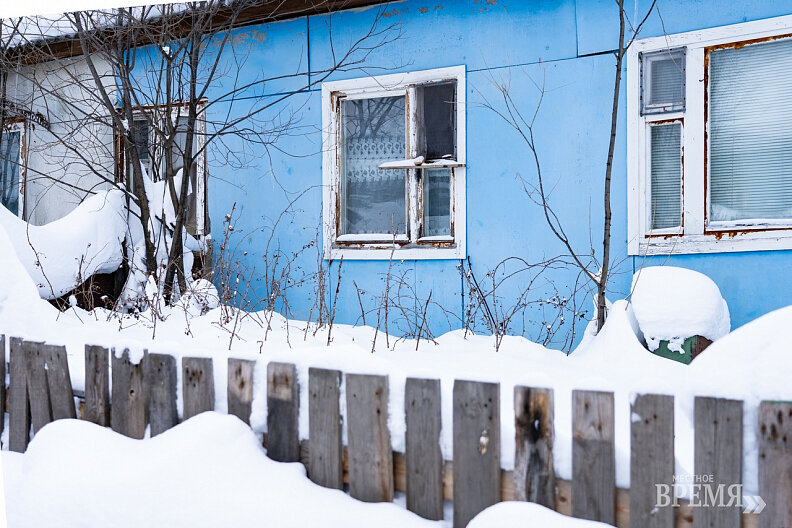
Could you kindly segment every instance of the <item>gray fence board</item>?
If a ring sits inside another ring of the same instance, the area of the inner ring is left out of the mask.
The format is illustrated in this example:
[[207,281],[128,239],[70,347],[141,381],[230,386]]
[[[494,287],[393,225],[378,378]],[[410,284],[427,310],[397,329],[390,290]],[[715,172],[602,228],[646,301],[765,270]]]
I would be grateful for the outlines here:
[[136,439],[143,439],[148,421],[148,405],[145,369],[146,355],[137,365],[130,362],[129,349],[125,349],[120,358],[114,352],[111,359],[112,389],[111,424],[114,431]]
[[[646,394],[637,396],[631,408],[631,417],[630,508],[630,527],[635,528],[674,528],[673,490],[673,478],[675,469],[674,450],[674,396]],[[665,485],[671,499],[667,506],[657,506],[657,485]]]
[[556,497],[556,485],[553,458],[554,428],[554,409],[552,389],[534,388],[515,386],[514,391],[515,425],[515,466],[513,474],[516,500],[535,502],[551,509],[555,509]]
[[406,449],[406,503],[409,510],[427,519],[436,520],[443,520],[443,488],[442,483],[443,461],[440,445],[440,436],[442,427],[441,412],[441,380],[408,378],[405,387]]
[[228,413],[232,415],[236,416],[246,423],[250,424],[250,415],[252,410],[253,388],[253,378],[255,366],[255,361],[232,358],[228,358],[228,374],[227,391]]
[[186,420],[200,413],[215,410],[215,394],[212,358],[182,357],[183,405],[183,419]]
[[760,528],[792,527],[792,402],[764,402],[759,405],[758,420],[759,430],[758,434],[759,464],[759,495],[766,503],[765,509],[758,515]]
[[574,390],[573,395],[573,453],[572,516],[579,518],[615,524],[615,506],[616,502],[615,481],[614,414],[614,401],[612,393]]
[[176,402],[177,392],[177,370],[176,359],[169,355],[152,353],[148,356],[146,364],[149,395],[149,412],[150,434],[152,438],[178,424],[178,415]]
[[453,470],[454,528],[464,528],[474,516],[486,508],[501,500],[500,435],[500,384],[456,380],[453,389]]
[[[6,349],[6,340],[5,335],[0,334],[0,380],[3,380],[0,384],[0,417],[4,417],[4,413],[6,412],[6,389],[5,385],[6,371],[6,360],[7,356]],[[0,421],[0,437],[4,429],[5,421],[4,419]]]
[[30,408],[27,387],[25,356],[23,348],[23,340],[15,337],[10,337],[9,368],[9,450],[22,453],[26,450],[29,440],[29,434],[31,422]]
[[51,406],[52,420],[76,418],[76,411],[67,355],[65,347],[54,345],[44,345],[43,350],[46,363],[46,374]]
[[110,426],[109,367],[109,349],[100,346],[85,345],[85,420],[104,426]]
[[346,381],[349,487],[351,496],[365,502],[392,502],[394,493],[393,457],[388,426],[388,406],[389,388],[387,376],[347,374]]
[[[742,402],[738,401],[705,397],[695,397],[695,435],[694,474],[701,476],[712,476],[711,489],[714,494],[718,486],[722,484],[726,487],[723,492],[728,502],[728,490],[730,486],[740,485],[742,481],[742,440],[743,436],[742,413]],[[693,528],[741,528],[741,499],[730,506],[723,504],[710,504],[705,488],[699,495],[700,506],[693,509]]]
[[282,462],[296,462],[300,460],[300,451],[298,423],[299,403],[299,388],[295,365],[286,363],[270,362],[267,367],[267,454],[271,459]]
[[340,411],[340,395],[341,371],[315,368],[309,368],[309,432],[310,442],[308,472],[310,477],[313,482],[322,486],[335,489],[343,489],[342,428],[342,423]]
[[46,425],[52,421],[52,412],[47,377],[44,344],[36,342],[24,341],[22,345],[25,357],[26,375],[30,405],[31,423],[34,434]]

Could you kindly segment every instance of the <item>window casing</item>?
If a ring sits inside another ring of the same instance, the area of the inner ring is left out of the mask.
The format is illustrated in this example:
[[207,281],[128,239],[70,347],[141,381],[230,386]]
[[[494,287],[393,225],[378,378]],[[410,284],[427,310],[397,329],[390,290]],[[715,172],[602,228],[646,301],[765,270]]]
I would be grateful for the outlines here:
[[8,209],[20,218],[24,218],[24,187],[26,171],[25,155],[26,147],[26,129],[24,120],[7,124],[0,140],[0,205]]
[[[792,16],[771,19],[636,41],[629,51],[627,80],[628,130],[628,246],[630,254],[706,253],[782,249],[792,249],[792,127],[781,125],[792,121],[792,75],[781,72],[792,71]],[[652,86],[659,96],[651,98]]]
[[[194,161],[191,173],[188,194],[188,213],[186,227],[188,232],[199,240],[210,232],[207,218],[207,198],[206,194],[207,178],[206,151],[205,147],[206,137],[206,123],[202,116],[203,112],[199,108],[199,114],[194,135],[193,149]],[[135,117],[131,126],[141,163],[154,181],[159,181],[165,171],[164,150],[162,139],[157,132],[165,130],[164,118],[168,115],[167,106],[135,108]],[[173,168],[175,172],[182,168],[186,136],[186,132],[180,131],[187,125],[187,110],[185,105],[175,105],[169,110],[171,122],[176,128],[175,145],[173,152]],[[125,160],[121,165],[126,183],[134,193],[130,160]],[[119,148],[119,160],[123,160],[123,148]]]
[[461,66],[449,68],[323,83],[323,187],[324,245],[326,258],[369,259],[445,259],[464,258],[465,251],[465,69]]

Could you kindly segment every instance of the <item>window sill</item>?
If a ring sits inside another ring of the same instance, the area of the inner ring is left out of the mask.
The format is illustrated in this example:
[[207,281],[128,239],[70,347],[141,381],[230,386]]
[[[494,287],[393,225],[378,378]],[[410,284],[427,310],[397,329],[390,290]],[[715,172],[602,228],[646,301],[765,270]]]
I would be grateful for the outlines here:
[[456,260],[465,258],[464,248],[457,245],[446,247],[415,247],[417,245],[401,246],[390,244],[363,244],[354,247],[344,246],[333,246],[325,249],[325,259],[337,260],[343,258],[347,260],[377,260],[381,261],[394,260]]
[[691,254],[725,253],[740,252],[783,250],[792,250],[792,229],[750,230],[742,230],[737,229],[711,233],[692,235],[676,235],[654,236],[630,243],[629,254],[641,256],[648,255]]

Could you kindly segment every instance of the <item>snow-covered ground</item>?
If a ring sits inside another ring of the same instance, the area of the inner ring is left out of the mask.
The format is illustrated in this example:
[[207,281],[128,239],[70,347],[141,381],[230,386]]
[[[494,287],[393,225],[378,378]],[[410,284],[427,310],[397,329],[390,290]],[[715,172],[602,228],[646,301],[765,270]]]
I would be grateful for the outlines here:
[[[266,429],[266,365],[270,360],[296,363],[301,386],[300,435],[308,438],[307,377],[308,367],[335,368],[347,373],[376,373],[390,376],[389,422],[394,450],[404,451],[404,386],[406,376],[442,379],[443,428],[441,445],[445,458],[452,459],[452,391],[455,378],[500,382],[501,392],[502,464],[505,469],[513,468],[514,448],[513,386],[553,387],[555,394],[555,466],[559,478],[571,478],[571,392],[575,389],[609,390],[615,394],[616,460],[617,486],[629,487],[631,400],[634,393],[658,393],[675,395],[676,472],[683,477],[693,470],[694,395],[725,397],[744,400],[744,494],[757,494],[757,469],[756,412],[760,400],[792,400],[788,377],[792,364],[788,344],[792,339],[792,307],[777,310],[720,338],[688,366],[654,356],[640,343],[641,332],[631,304],[624,300],[613,302],[605,328],[596,337],[589,332],[571,356],[545,348],[520,337],[506,337],[497,353],[491,337],[467,335],[458,330],[439,337],[436,342],[390,339],[390,347],[380,331],[373,352],[374,328],[334,325],[331,346],[327,346],[327,328],[318,329],[299,321],[288,321],[273,313],[235,313],[221,307],[194,318],[182,307],[163,310],[164,320],[153,321],[146,315],[122,316],[99,309],[89,312],[74,308],[62,314],[37,297],[37,289],[14,256],[13,248],[0,229],[0,263],[10,279],[0,284],[0,333],[66,345],[75,389],[83,386],[85,343],[131,350],[136,358],[144,351],[214,358],[216,411],[226,411],[227,357],[257,359],[251,425],[257,433]],[[706,327],[718,330],[728,326],[728,313],[709,288],[711,312],[690,332]],[[669,277],[645,271],[638,283],[650,290]]]
[[61,420],[44,427],[31,443],[25,455],[3,452],[3,470],[9,526],[23,528],[63,526],[133,528],[149,526],[168,527],[245,527],[268,526],[301,528],[311,526],[418,528],[436,526],[440,523],[426,521],[395,504],[371,504],[357,501],[341,491],[317,487],[306,478],[304,467],[298,463],[287,464],[274,462],[267,457],[256,435],[236,417],[214,413],[204,413],[152,439],[142,441],[129,439],[108,429],[80,420]]

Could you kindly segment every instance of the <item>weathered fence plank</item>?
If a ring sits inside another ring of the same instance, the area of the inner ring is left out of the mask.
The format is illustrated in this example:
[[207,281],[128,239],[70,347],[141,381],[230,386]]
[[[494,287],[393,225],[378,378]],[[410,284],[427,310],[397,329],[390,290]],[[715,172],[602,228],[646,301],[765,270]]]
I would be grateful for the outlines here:
[[574,517],[614,524],[616,503],[615,480],[614,415],[614,400],[613,393],[575,390],[572,395],[573,405],[573,484],[572,513]]
[[111,359],[112,367],[112,391],[111,424],[114,431],[136,439],[143,439],[148,421],[147,381],[145,373],[146,351],[139,364],[131,363],[129,350],[125,349],[120,357],[114,352]]
[[[742,479],[742,441],[743,435],[742,402],[738,401],[705,397],[695,397],[695,436],[694,469],[696,476],[712,476],[712,480],[706,483],[714,495],[717,491],[720,484],[724,485],[723,498],[729,503],[729,487],[741,485]],[[701,505],[693,509],[693,528],[741,528],[741,498],[731,504],[713,504],[705,488],[698,496]]]
[[553,389],[532,388],[521,386],[515,386],[514,391],[515,425],[515,437],[516,443],[514,476],[515,500],[534,502],[555,510],[556,496],[556,486],[553,459],[554,425]]
[[296,368],[294,364],[270,362],[267,367],[267,454],[271,459],[282,462],[296,462],[300,460],[300,451],[298,423],[299,403],[299,387],[296,374]]
[[148,356],[146,364],[149,395],[149,412],[150,434],[152,438],[178,424],[178,415],[176,402],[177,392],[177,370],[176,359],[169,355],[152,353]]
[[312,481],[322,486],[337,489],[343,489],[342,431],[342,423],[340,411],[340,393],[341,371],[315,368],[309,368],[309,430],[310,442],[308,472]]
[[104,426],[110,426],[109,372],[109,349],[99,346],[85,345],[85,420]]
[[212,358],[182,357],[183,404],[183,419],[186,420],[200,413],[215,410],[215,394]]
[[46,374],[51,406],[52,420],[76,418],[76,410],[66,351],[65,347],[54,345],[44,345],[43,350],[46,363]]
[[25,356],[23,348],[23,340],[15,337],[10,337],[9,368],[9,450],[22,453],[26,450],[29,440],[29,434],[31,419],[29,400],[27,390],[26,367]]
[[[630,527],[635,528],[674,528],[673,490],[673,479],[675,467],[674,454],[674,397],[650,394],[636,396],[631,408],[631,417],[630,508]],[[657,506],[658,486],[664,486],[670,498],[667,506]]]
[[464,528],[474,516],[486,508],[501,500],[500,436],[500,384],[456,380],[453,389],[453,465],[454,528]]
[[253,377],[255,366],[255,361],[232,358],[228,358],[228,374],[227,391],[228,413],[236,416],[246,423],[250,424],[250,415],[252,410],[253,388]]
[[759,465],[759,495],[766,504],[764,510],[758,515],[760,528],[792,527],[792,402],[774,402],[762,401],[759,407],[758,416],[759,431],[758,435]]
[[[3,380],[0,384],[0,417],[4,417],[4,413],[6,412],[6,389],[5,385],[6,371],[6,360],[7,356],[6,351],[6,340],[5,335],[0,334],[0,380]],[[0,420],[0,435],[1,437],[5,425],[5,419]]]
[[443,488],[442,483],[443,461],[440,445],[440,437],[442,425],[441,416],[441,380],[408,378],[405,387],[406,449],[406,501],[408,509],[425,518],[432,520],[443,520]]
[[394,493],[393,459],[388,424],[388,408],[389,388],[387,376],[346,374],[347,422],[350,496],[366,502],[392,502]]
[[44,344],[36,342],[24,341],[22,345],[25,357],[26,375],[30,405],[31,421],[34,434],[46,425],[52,421],[52,412],[47,377]]

